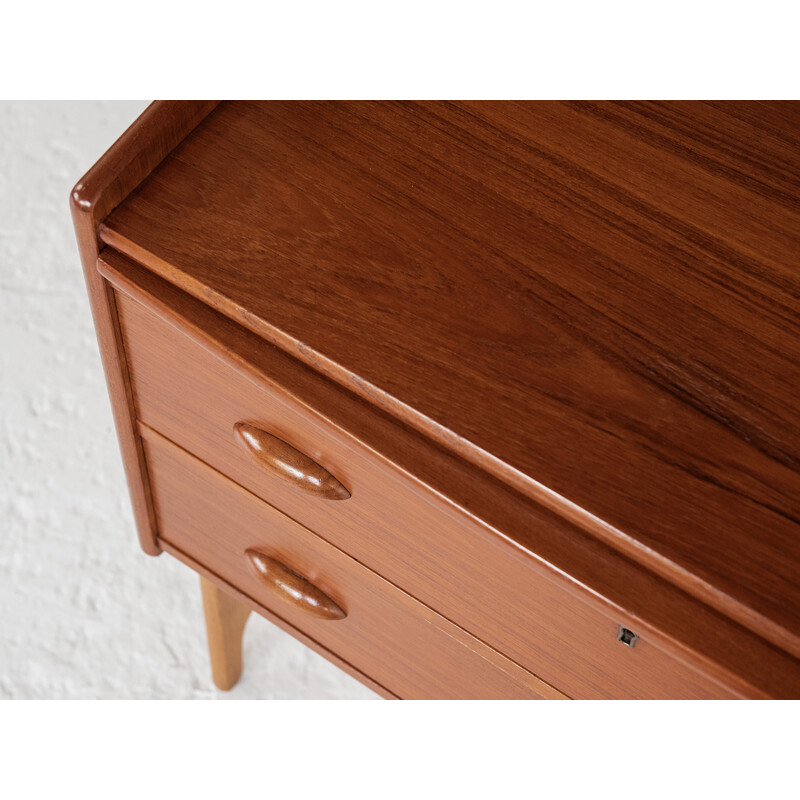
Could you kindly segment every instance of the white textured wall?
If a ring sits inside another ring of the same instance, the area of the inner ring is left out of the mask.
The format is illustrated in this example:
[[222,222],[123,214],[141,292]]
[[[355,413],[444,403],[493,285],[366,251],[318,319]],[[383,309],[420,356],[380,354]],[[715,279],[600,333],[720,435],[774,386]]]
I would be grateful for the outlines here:
[[152,559],[139,551],[69,213],[68,196],[72,185],[147,105],[140,102],[55,103],[0,103],[0,501],[0,698],[376,698],[371,692],[262,618],[251,616],[245,636],[245,670],[238,686],[230,693],[218,692],[211,683],[196,574],[166,555]]

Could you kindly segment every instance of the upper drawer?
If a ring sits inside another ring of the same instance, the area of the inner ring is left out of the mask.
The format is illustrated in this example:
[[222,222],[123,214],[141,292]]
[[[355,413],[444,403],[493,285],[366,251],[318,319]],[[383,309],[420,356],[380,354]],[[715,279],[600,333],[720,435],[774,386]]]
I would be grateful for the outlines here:
[[[512,546],[490,528],[328,422],[322,409],[313,409],[280,387],[281,374],[256,382],[239,354],[207,341],[222,359],[138,303],[118,292],[117,301],[138,414],[141,420],[471,633],[571,696],[591,698],[733,697],[755,692],[734,681],[726,686],[670,648],[635,619],[594,598],[530,554]],[[336,500],[317,496],[269,469],[244,449],[234,427],[243,421],[282,440],[325,470],[349,491],[349,498]],[[616,640],[622,625],[642,635],[632,649]]]

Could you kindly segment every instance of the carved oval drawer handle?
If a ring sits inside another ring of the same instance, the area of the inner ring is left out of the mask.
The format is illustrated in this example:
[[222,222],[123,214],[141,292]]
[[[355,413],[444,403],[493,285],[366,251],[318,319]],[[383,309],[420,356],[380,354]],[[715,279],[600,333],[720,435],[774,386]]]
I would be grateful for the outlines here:
[[351,496],[349,491],[332,475],[315,461],[282,440],[248,423],[238,422],[234,427],[236,438],[249,454],[263,467],[314,495],[324,499],[335,500],[344,500]]
[[262,583],[283,600],[317,617],[328,620],[340,620],[347,616],[346,612],[327,595],[303,577],[276,560],[255,549],[247,549],[246,554]]

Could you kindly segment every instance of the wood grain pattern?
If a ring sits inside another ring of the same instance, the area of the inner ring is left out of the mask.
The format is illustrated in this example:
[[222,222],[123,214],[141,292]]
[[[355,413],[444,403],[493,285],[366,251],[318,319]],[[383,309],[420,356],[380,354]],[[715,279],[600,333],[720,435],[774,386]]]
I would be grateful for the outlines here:
[[157,542],[148,480],[141,445],[135,428],[129,377],[121,344],[113,293],[97,273],[96,261],[101,245],[97,237],[99,224],[118,203],[140,183],[177,143],[183,139],[215,106],[215,102],[195,101],[184,103],[153,103],[74,187],[70,195],[70,207],[82,262],[102,361],[106,377],[115,425],[120,444],[136,523],[142,547],[147,554],[156,555],[160,552]]
[[216,308],[392,413],[788,651],[800,654],[800,474],[800,450],[799,252],[800,104],[559,103],[238,103],[221,105],[102,226],[101,237]]
[[225,691],[230,690],[238,682],[242,669],[242,639],[246,623],[251,613],[249,608],[236,601],[210,581],[200,575],[201,593],[204,613],[213,681],[218,688]]
[[[153,477],[160,536],[208,567],[265,607],[272,610],[404,699],[527,699],[564,698],[562,694],[437,615],[277,511],[155,434],[147,437],[146,449],[149,468]],[[279,600],[263,586],[259,577],[250,569],[246,552],[254,547],[274,554],[283,563],[292,563],[320,587],[348,608],[347,618],[335,622],[314,617]]]
[[[798,663],[546,511],[433,445],[236,325],[122,257],[107,252],[100,268],[114,285],[145,302],[180,332],[121,294],[118,300],[133,372],[139,416],[228,475],[470,631],[575,696],[603,697],[725,696],[795,696],[800,690]],[[272,429],[285,430],[322,464],[346,478],[355,491],[348,503],[309,503],[305,495],[262,473],[233,444],[229,432],[242,410]],[[615,638],[621,623],[643,635],[644,647],[633,660]]]

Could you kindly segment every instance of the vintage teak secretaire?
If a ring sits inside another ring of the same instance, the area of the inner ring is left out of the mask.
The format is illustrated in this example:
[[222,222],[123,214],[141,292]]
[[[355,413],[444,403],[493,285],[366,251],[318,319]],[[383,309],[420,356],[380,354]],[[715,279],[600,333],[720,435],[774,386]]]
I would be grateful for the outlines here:
[[166,551],[200,574],[214,679],[224,689],[238,680],[244,620],[255,610],[388,698],[797,698],[800,689],[800,103],[466,103],[162,102],[151,105],[74,188],[72,209],[142,547],[151,556]]

